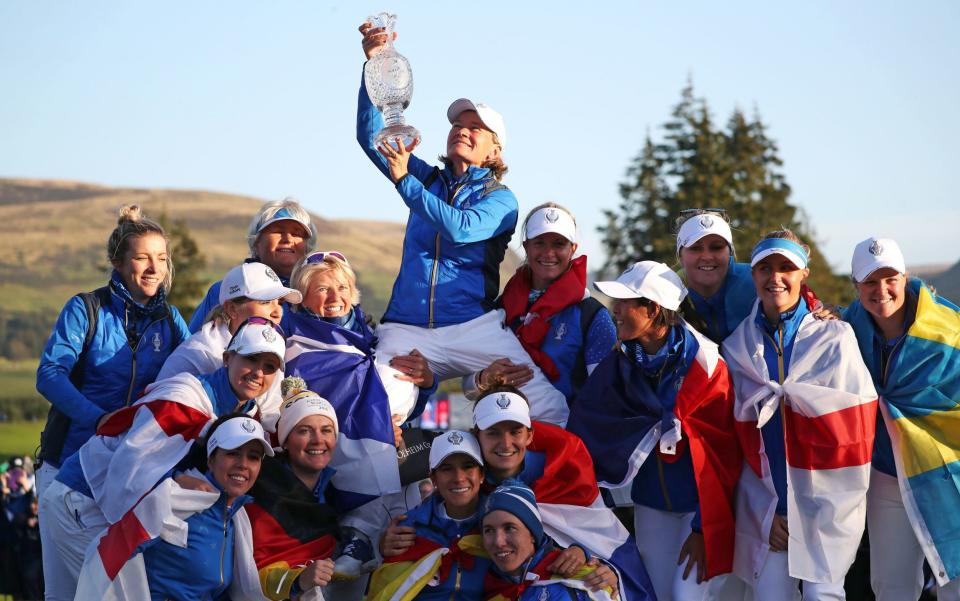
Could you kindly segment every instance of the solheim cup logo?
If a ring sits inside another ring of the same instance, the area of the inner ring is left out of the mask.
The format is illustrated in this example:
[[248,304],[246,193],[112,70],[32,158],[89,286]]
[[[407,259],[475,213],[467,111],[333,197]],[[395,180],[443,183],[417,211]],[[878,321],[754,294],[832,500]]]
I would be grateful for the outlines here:
[[497,406],[501,408],[501,409],[505,409],[509,407],[511,403],[510,397],[507,397],[505,393],[501,393],[499,397],[497,398],[496,402]]
[[869,247],[869,251],[874,257],[878,256],[882,254],[884,249],[882,245],[878,241],[874,241]]
[[454,432],[447,436],[447,440],[452,444],[456,445],[460,445],[463,441],[463,437],[458,432]]
[[276,273],[269,267],[265,267],[265,274],[268,278],[272,280],[272,281],[279,282],[280,280]]
[[268,343],[272,343],[276,341],[277,336],[275,331],[269,327],[265,327],[262,333],[263,337]]
[[545,212],[545,218],[547,222],[552,223],[557,222],[560,217],[559,213],[555,209],[551,208]]
[[699,222],[704,229],[708,229],[712,227],[714,223],[713,217],[708,215],[700,217]]
[[241,428],[245,431],[249,433],[253,433],[256,431],[256,427],[252,421],[248,419],[244,419],[241,424]]

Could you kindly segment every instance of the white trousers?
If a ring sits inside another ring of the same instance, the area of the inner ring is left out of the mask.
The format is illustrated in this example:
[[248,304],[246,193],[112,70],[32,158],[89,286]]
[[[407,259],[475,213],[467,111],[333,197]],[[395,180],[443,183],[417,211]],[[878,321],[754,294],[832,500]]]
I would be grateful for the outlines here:
[[[504,326],[504,314],[502,310],[492,311],[465,323],[432,329],[395,323],[384,323],[379,326],[376,359],[383,380],[397,380],[384,374],[383,368],[393,356],[407,354],[416,349],[426,358],[432,371],[440,381],[473,373],[484,368],[497,359],[506,358],[516,364],[527,364],[534,370],[534,378],[521,389],[531,402],[531,418],[565,427],[569,411],[565,397],[531,360],[512,331]],[[388,385],[388,394],[394,396]]]
[[73,601],[80,572],[88,545],[109,524],[94,500],[81,493],[74,491],[59,481],[54,481],[46,489],[38,504],[42,514],[39,518],[45,587],[45,600],[50,601]]
[[687,560],[681,565],[677,564],[681,548],[691,532],[690,525],[695,513],[676,513],[659,510],[640,505],[634,505],[635,536],[639,551],[654,588],[658,601],[703,601],[717,599],[716,592],[723,578],[716,578],[697,584],[696,569],[692,569],[686,580],[682,579]]
[[[752,592],[754,601],[797,601],[801,599],[799,588],[800,580],[789,576],[788,559],[788,552],[768,552],[756,583],[756,587]],[[803,581],[802,601],[845,601],[844,582],[834,583],[815,583]]]
[[[872,469],[870,486],[867,496],[867,524],[869,535],[871,585],[878,601],[915,601],[920,597],[924,583],[923,570],[924,556],[906,512],[896,477]],[[937,601],[960,600],[960,579],[954,579],[938,590]]]

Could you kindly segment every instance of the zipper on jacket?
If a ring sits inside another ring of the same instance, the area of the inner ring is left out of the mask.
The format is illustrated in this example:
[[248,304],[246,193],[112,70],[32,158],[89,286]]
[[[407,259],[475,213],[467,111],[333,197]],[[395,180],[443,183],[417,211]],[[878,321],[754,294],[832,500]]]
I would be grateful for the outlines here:
[[[164,320],[154,320],[147,325],[143,333],[138,339],[135,346],[132,349],[131,373],[125,404],[124,406],[130,406],[133,400],[132,396],[134,392],[134,388],[136,380],[137,368],[137,354],[145,336],[149,333],[153,326]],[[174,334],[171,329],[171,341]]]
[[453,590],[449,599],[449,601],[456,601],[461,585],[461,577],[462,571],[459,562],[457,564],[455,582]]
[[[881,385],[885,386],[889,372],[890,365],[898,348],[903,341],[906,336],[901,336],[900,340],[897,341],[887,356],[882,375]],[[881,353],[883,352],[881,349]]]
[[224,586],[224,567],[225,553],[227,544],[228,532],[227,528],[229,507],[225,504],[223,513],[224,517],[223,524],[223,541],[221,550],[220,565],[220,586]]
[[[434,306],[440,255],[440,245],[441,237],[439,233],[435,235],[435,254],[433,262],[428,307],[428,328],[434,328],[434,319],[435,313]],[[448,205],[453,206],[457,195],[467,182],[463,182],[454,189],[446,201]]]
[[673,512],[672,506],[672,502],[670,498],[665,479],[665,476],[662,459],[657,452],[656,456],[659,480],[666,505],[666,510],[669,512]]

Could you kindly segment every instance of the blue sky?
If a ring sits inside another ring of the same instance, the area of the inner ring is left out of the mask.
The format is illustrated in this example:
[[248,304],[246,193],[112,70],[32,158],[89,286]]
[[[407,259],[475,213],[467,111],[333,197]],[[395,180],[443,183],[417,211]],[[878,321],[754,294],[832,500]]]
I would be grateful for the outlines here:
[[618,205],[618,185],[648,131],[656,138],[688,77],[722,123],[735,107],[759,112],[779,146],[793,201],[807,211],[830,263],[846,271],[854,244],[872,233],[899,239],[910,264],[955,262],[960,256],[956,230],[960,215],[955,172],[960,160],[960,2],[659,2],[521,2],[447,3],[409,2],[86,2],[6,0],[0,8],[0,176],[80,180],[120,186],[209,189],[273,199],[292,194],[323,217],[405,220],[407,210],[388,182],[375,171],[354,141],[355,105],[363,59],[357,27],[367,15],[384,9],[399,14],[397,47],[413,64],[416,89],[406,118],[424,134],[419,154],[428,160],[443,151],[448,125],[443,114],[450,101],[463,95],[490,103],[504,115],[509,133],[507,184],[517,193],[522,213],[548,199],[569,206],[578,217],[584,250],[598,263],[600,210]]

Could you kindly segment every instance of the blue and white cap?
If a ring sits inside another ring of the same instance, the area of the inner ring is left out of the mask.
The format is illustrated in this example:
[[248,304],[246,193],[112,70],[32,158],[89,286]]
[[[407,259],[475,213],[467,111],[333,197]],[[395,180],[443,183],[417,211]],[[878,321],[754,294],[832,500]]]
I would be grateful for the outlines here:
[[437,437],[432,441],[429,456],[430,471],[436,469],[448,457],[458,453],[467,455],[474,459],[479,465],[483,465],[482,453],[478,441],[471,433],[458,430],[452,430]]
[[262,426],[258,421],[246,416],[229,419],[221,423],[208,439],[207,444],[207,456],[211,455],[216,448],[227,450],[237,449],[253,439],[259,442],[263,445],[265,455],[274,456],[274,452],[268,441]]
[[533,490],[518,483],[499,486],[485,500],[482,513],[484,518],[494,511],[502,510],[515,516],[530,530],[537,547],[541,545],[545,537],[541,516]]
[[489,394],[478,401],[474,409],[474,425],[482,431],[500,422],[511,421],[519,423],[527,427],[531,427],[531,421],[528,403],[519,395],[509,392]]
[[804,269],[808,266],[809,260],[809,256],[807,250],[801,245],[791,240],[782,238],[765,238],[756,244],[751,253],[751,268],[770,255],[778,254],[786,258],[799,269]]

